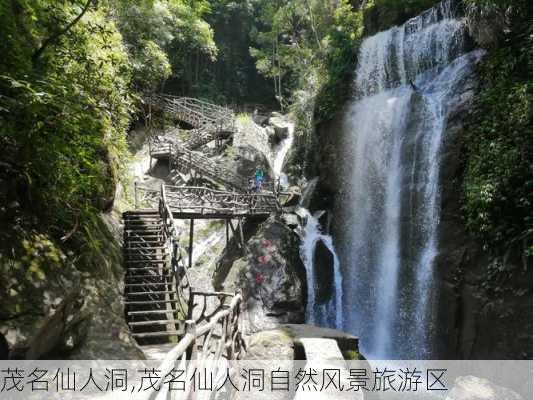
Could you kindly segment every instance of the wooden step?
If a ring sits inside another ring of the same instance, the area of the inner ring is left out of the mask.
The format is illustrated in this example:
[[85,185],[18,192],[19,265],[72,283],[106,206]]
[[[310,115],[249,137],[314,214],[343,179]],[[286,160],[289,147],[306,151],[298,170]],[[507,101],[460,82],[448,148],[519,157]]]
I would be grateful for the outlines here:
[[163,223],[163,221],[160,217],[154,218],[141,218],[125,219],[124,222],[125,225],[129,225],[148,224],[159,224]]
[[160,271],[160,268],[158,267],[129,267],[126,272],[147,271]]
[[149,283],[125,283],[125,287],[136,287],[155,286],[167,286],[171,284],[167,282],[151,282]]
[[180,301],[176,299],[172,300],[160,300],[140,301],[125,301],[124,304],[127,305],[144,305],[163,304],[176,303]]
[[138,261],[157,262],[161,262],[170,260],[169,254],[155,254],[137,253],[135,254],[131,253],[127,253],[129,254],[124,254],[124,257],[125,261]]
[[174,291],[147,291],[145,292],[130,292],[126,293],[126,295],[128,298],[131,294],[131,296],[146,295],[158,295],[171,294],[175,294],[178,292]]
[[127,312],[127,314],[133,316],[159,314],[173,314],[177,311],[175,310],[144,310],[140,311],[131,311]]
[[153,215],[160,215],[158,210],[152,209],[141,209],[137,210],[133,210],[127,211],[122,214],[123,218],[128,218],[134,216],[139,216],[148,215],[146,216]]
[[185,333],[182,331],[177,331],[172,331],[153,332],[143,333],[131,333],[131,335],[135,338],[141,338],[156,337],[171,336],[175,336],[182,335]]
[[162,224],[126,224],[124,228],[125,231],[136,231],[134,230],[141,231],[152,231],[158,229],[162,229],[164,225]]
[[135,224],[127,226],[125,226],[124,229],[127,232],[149,232],[157,230],[162,228],[163,224],[140,225]]
[[124,235],[124,242],[126,243],[132,240],[142,241],[145,240],[158,240],[162,242],[164,242],[165,238],[164,237],[163,232],[158,232],[154,233],[140,233]]
[[160,252],[152,252],[148,251],[145,249],[123,249],[124,256],[127,257],[132,258],[136,257],[143,256],[155,259],[159,257],[159,258],[164,257],[168,257],[170,253],[157,250]]
[[156,238],[152,239],[142,240],[136,240],[128,239],[126,243],[124,243],[130,245],[133,244],[147,244],[154,243],[161,244],[165,243],[161,240]]
[[127,324],[131,327],[141,326],[160,325],[173,324],[182,326],[183,322],[182,321],[174,320],[154,320],[152,321],[128,322],[130,323]]
[[165,250],[159,249],[155,249],[158,251],[148,251],[152,249],[128,249],[124,248],[123,251],[124,256],[129,257],[144,256],[152,258],[161,257],[166,257],[170,255],[167,249],[165,247]]
[[171,278],[174,276],[172,275],[159,275],[155,274],[151,275],[150,274],[147,274],[143,275],[128,275],[126,276],[126,280],[135,279],[154,278],[160,278],[158,279],[167,278]]
[[[142,260],[128,259],[124,262],[128,265],[133,264],[166,264],[168,261],[168,259],[158,260],[151,259],[145,260],[147,259]],[[126,269],[128,269],[127,265],[126,267]]]
[[136,215],[131,214],[124,216],[123,215],[124,220],[136,220],[153,219],[153,220],[157,219],[161,220],[161,216],[158,211],[157,213],[151,214],[134,214]]
[[140,254],[138,255],[134,255],[128,254],[130,255],[125,255],[125,260],[124,260],[126,264],[131,263],[129,264],[134,263],[134,264],[139,262],[149,264],[162,263],[169,262],[170,258],[166,255],[144,255]]
[[129,252],[129,251],[148,250],[168,250],[168,247],[164,246],[142,246],[144,247],[132,248],[125,248],[124,250]]
[[[155,253],[149,251],[155,248],[153,247],[145,247],[141,245],[142,246],[124,247],[123,249],[123,253],[132,254],[136,255],[134,254],[142,253],[150,255],[156,255],[167,254],[167,252],[165,251],[160,254]],[[157,246],[156,250],[161,251],[163,250],[160,246]],[[164,250],[165,250],[169,250],[168,249],[165,245],[164,248],[163,246]]]

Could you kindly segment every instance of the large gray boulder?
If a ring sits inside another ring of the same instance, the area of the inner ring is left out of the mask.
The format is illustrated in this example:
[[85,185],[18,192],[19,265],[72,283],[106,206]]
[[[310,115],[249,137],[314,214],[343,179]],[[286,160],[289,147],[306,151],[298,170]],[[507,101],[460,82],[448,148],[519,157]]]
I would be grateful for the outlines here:
[[255,175],[256,168],[259,167],[263,170],[265,180],[271,180],[273,177],[273,173],[267,156],[256,148],[247,144],[246,146],[232,147],[227,149],[225,153],[220,157],[216,159],[225,167],[239,175],[244,179],[252,179]]

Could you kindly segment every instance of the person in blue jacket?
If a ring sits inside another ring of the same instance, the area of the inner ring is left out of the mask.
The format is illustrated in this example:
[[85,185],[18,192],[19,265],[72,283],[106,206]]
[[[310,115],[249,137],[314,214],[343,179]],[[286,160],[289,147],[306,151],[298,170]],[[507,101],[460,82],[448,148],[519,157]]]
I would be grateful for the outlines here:
[[261,190],[263,182],[264,176],[263,170],[258,166],[256,169],[255,174],[255,188],[258,193]]

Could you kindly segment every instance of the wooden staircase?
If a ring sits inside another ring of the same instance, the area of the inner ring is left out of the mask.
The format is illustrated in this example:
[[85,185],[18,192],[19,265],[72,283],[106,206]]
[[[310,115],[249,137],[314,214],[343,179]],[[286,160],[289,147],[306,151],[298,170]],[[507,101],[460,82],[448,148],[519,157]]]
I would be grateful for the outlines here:
[[158,210],[136,210],[124,213],[124,262],[126,271],[125,284],[125,307],[126,319],[134,338],[141,344],[153,344],[177,341],[183,330],[183,323],[184,317],[181,313],[180,301],[177,297],[176,282],[175,275],[171,266],[171,257],[163,222]]

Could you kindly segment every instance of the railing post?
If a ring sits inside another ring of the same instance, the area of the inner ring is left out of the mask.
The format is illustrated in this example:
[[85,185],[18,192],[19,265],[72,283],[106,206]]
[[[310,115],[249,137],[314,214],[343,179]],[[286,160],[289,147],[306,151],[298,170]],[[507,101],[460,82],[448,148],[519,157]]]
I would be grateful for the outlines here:
[[193,255],[193,251],[194,231],[194,219],[191,219],[190,222],[189,241],[189,268],[192,268]]
[[136,180],[134,183],[134,203],[135,209],[138,209],[138,201],[139,203],[138,196],[138,188],[137,186],[138,184]]
[[193,312],[195,305],[195,297],[194,293],[195,291],[193,287],[192,286],[189,288],[190,294],[187,306],[187,320],[194,320],[193,316]]
[[193,336],[194,338],[192,341],[189,349],[187,349],[187,358],[192,361],[196,360],[197,358],[197,351],[196,336],[197,332],[196,328],[196,324],[194,320],[187,320],[185,323],[185,334],[189,334]]

